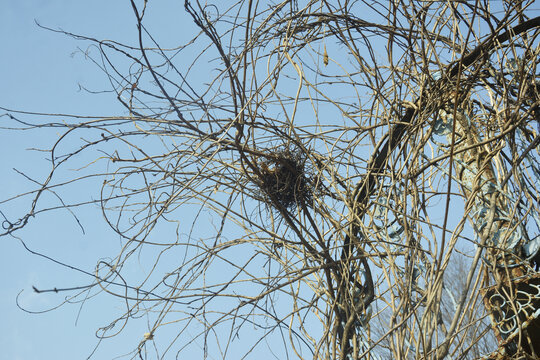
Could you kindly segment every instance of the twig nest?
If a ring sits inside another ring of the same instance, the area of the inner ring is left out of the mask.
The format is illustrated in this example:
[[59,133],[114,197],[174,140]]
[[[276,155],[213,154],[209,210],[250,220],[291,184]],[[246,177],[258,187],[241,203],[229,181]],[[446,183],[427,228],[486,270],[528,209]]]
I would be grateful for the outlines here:
[[292,209],[301,204],[310,206],[313,199],[313,188],[314,186],[310,169],[306,167],[306,157],[304,153],[297,149],[293,150],[289,149],[284,149],[271,153],[264,159],[258,163],[259,169],[260,187],[269,202],[276,201],[282,206],[287,209]]

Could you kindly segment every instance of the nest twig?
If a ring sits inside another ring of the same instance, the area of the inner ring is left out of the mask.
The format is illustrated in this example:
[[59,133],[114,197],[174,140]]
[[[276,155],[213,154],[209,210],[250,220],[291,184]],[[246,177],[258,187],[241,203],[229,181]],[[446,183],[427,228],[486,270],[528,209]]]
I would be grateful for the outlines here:
[[259,167],[259,186],[266,198],[271,201],[273,199],[285,208],[290,210],[301,204],[311,206],[313,198],[313,181],[311,181],[312,175],[310,170],[306,163],[306,157],[304,153],[299,150],[284,149],[269,153],[269,156],[258,163]]

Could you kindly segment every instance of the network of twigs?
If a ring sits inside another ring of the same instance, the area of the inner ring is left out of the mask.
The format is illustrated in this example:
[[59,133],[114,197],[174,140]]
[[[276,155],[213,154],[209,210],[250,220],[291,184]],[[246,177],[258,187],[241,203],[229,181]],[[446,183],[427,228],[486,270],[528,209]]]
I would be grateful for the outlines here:
[[[86,129],[96,129],[96,139],[60,157],[55,148],[55,165],[27,214],[6,226],[6,235],[22,227],[36,214],[58,208],[39,209],[37,199],[48,190],[65,187],[52,176],[63,162],[74,161],[82,150],[98,148],[97,158],[107,161],[99,205],[108,225],[126,242],[110,264],[100,260],[95,283],[111,293],[117,285],[116,299],[134,299],[124,317],[140,318],[141,304],[147,304],[148,330],[137,349],[140,358],[151,353],[153,337],[179,354],[210,349],[204,357],[226,358],[221,351],[256,327],[265,333],[241,342],[246,357],[263,346],[274,347],[287,332],[291,341],[284,341],[281,358],[292,358],[292,350],[307,359],[409,359],[476,358],[497,348],[478,288],[492,284],[482,260],[489,246],[465,224],[482,212],[472,206],[479,202],[483,178],[477,175],[462,182],[463,164],[478,164],[480,170],[495,168],[485,179],[495,178],[523,200],[510,211],[513,223],[529,223],[531,235],[539,232],[528,214],[538,209],[538,189],[524,156],[538,160],[538,87],[529,85],[540,49],[518,22],[528,5],[510,6],[502,22],[495,22],[487,3],[411,1],[400,7],[394,1],[354,2],[339,9],[326,1],[309,1],[304,10],[293,0],[267,7],[242,0],[228,10],[186,1],[186,11],[197,30],[182,50],[159,48],[144,32],[142,9],[132,2],[141,40],[137,47],[95,40],[101,59],[109,60],[108,51],[123,54],[141,70],[134,76],[118,76],[119,71],[104,60],[103,70],[119,84],[118,98],[130,113],[128,118],[81,119],[77,127],[66,121],[65,136]],[[445,120],[438,134],[433,125],[442,112],[458,120],[458,109],[467,109],[476,132]],[[120,274],[147,261],[155,263],[148,276],[119,283]],[[251,216],[255,201],[282,215],[283,222]],[[507,50],[525,48],[521,70],[506,74],[503,65],[516,55]],[[161,246],[174,259],[170,264],[140,249]],[[177,64],[179,70],[164,72],[147,55],[167,56],[167,64]],[[151,229],[178,223],[171,239]],[[96,177],[103,169],[97,168],[93,174],[79,173],[72,183]],[[187,338],[195,320],[205,329]],[[174,324],[173,339],[165,339],[166,325]],[[55,116],[47,126],[56,131],[60,123]],[[206,70],[220,58],[217,74]],[[85,198],[72,202],[78,205],[92,203]],[[178,61],[192,57],[189,68]],[[525,140],[515,137],[521,127]],[[370,12],[370,22],[361,17]]]
[[315,182],[313,180],[313,174],[307,163],[305,154],[299,149],[284,148],[269,152],[267,157],[259,161],[259,186],[262,192],[263,197],[270,203],[274,201],[285,209],[291,210],[297,207],[307,206],[310,207],[313,200]]

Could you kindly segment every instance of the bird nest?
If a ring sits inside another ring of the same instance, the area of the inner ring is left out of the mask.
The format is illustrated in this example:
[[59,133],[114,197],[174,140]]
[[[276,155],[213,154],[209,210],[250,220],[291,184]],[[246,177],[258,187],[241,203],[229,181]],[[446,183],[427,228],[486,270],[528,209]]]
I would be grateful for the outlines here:
[[314,182],[311,169],[307,165],[306,154],[300,150],[283,149],[272,152],[268,152],[268,156],[258,162],[259,178],[259,187],[262,191],[265,199],[268,203],[276,202],[283,207],[290,210],[300,205],[311,206],[313,199]]

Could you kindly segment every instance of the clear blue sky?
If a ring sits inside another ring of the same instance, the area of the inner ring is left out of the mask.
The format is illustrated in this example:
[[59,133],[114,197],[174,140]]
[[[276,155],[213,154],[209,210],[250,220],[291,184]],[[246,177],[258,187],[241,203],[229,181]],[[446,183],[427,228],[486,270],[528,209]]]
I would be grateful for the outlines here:
[[[17,110],[40,113],[104,116],[126,115],[126,110],[117,102],[115,93],[90,94],[80,89],[80,85],[91,91],[109,90],[108,80],[104,73],[84,56],[89,49],[95,57],[99,53],[87,43],[39,28],[36,24],[100,39],[107,39],[137,46],[137,31],[135,18],[129,1],[1,0],[0,5],[0,33],[2,48],[0,59],[0,107],[11,110],[13,115],[35,123],[67,120],[63,116],[42,118],[36,115],[18,115]],[[93,280],[84,275],[26,251],[16,237],[1,237],[0,242],[0,265],[2,292],[0,299],[0,317],[5,331],[0,340],[0,360],[85,359],[92,355],[94,359],[112,359],[132,351],[148,330],[147,318],[130,320],[130,326],[123,329],[120,335],[101,343],[97,351],[93,352],[98,342],[94,332],[124,313],[121,299],[100,295],[83,303],[67,304],[58,309],[41,314],[30,314],[19,309],[16,303],[27,310],[37,312],[50,309],[62,304],[69,292],[37,294],[32,291],[33,286],[42,289],[73,287],[89,284]],[[99,208],[88,206],[75,210],[85,230],[84,234],[67,211],[42,213],[15,235],[34,251],[60,262],[93,272],[97,262],[118,255],[121,242],[104,223]],[[20,171],[38,181],[44,181],[49,167],[46,153],[25,150],[31,148],[50,149],[63,129],[42,129],[33,132],[0,130],[0,151],[2,155],[1,200],[35,189],[35,185],[14,170]],[[144,24],[164,48],[176,46],[199,32],[184,12],[183,1],[173,0],[150,1]],[[29,197],[0,204],[0,209],[12,222],[29,212]],[[163,327],[156,339],[161,352],[180,331],[175,323]],[[99,183],[97,187],[80,186],[62,194],[67,198],[98,197]],[[234,359],[237,342],[253,344],[252,340],[261,334],[252,327],[228,347],[229,356]],[[278,353],[282,348],[263,343],[258,348],[265,347],[262,358],[285,358]],[[183,345],[201,332],[196,323],[183,333],[180,341]],[[200,358],[203,346],[197,338],[181,356],[190,358],[191,347],[197,354],[191,358]],[[0,110],[0,127],[8,123],[7,110]],[[53,195],[45,194],[43,201],[59,204]],[[209,278],[216,276],[229,276],[226,272],[205,274]],[[164,359],[175,358],[176,352],[172,350]],[[232,260],[241,253],[235,247],[235,254],[229,255]],[[148,265],[138,257],[141,269]],[[257,359],[261,355],[254,352],[249,355]],[[74,137],[73,145],[81,139]],[[112,331],[122,327],[119,323]]]
[[[126,114],[112,94],[91,95],[79,89],[79,84],[90,90],[107,90],[107,80],[104,74],[83,56],[88,44],[38,27],[35,22],[48,27],[97,38],[115,40],[136,46],[136,24],[129,1],[107,0],[93,1],[45,0],[41,1],[1,0],[0,4],[2,55],[0,59],[0,107],[43,113],[67,113],[102,116]],[[15,302],[18,292],[20,304],[28,310],[38,311],[48,309],[60,303],[68,293],[35,294],[32,290],[32,285],[42,289],[83,285],[89,283],[89,278],[25,251],[16,238],[1,238],[0,265],[3,295],[0,299],[0,317],[6,329],[5,334],[0,339],[0,359],[86,359],[92,352],[97,343],[94,331],[122,313],[122,307],[106,297],[98,297],[82,304],[68,305],[45,314],[33,315],[20,311]],[[117,255],[119,244],[105,227],[98,226],[102,221],[100,214],[90,209],[76,210],[86,231],[84,235],[66,211],[42,214],[16,235],[22,238],[28,246],[59,261],[91,271],[99,259]],[[47,170],[44,154],[22,150],[33,147],[50,148],[56,136],[54,129],[32,133],[0,131],[0,150],[3,156],[2,170],[7,171],[0,178],[3,199],[34,187],[11,168],[16,168],[42,181]],[[188,36],[193,29],[183,10],[183,0],[151,0],[145,24],[159,40],[163,47],[178,45],[182,36]],[[94,359],[110,359],[132,349],[147,330],[142,322],[141,327],[131,326],[125,329],[120,336],[102,343],[95,354]],[[27,212],[28,202],[9,202],[8,207],[0,205],[1,210],[12,217]],[[40,117],[31,115],[33,122],[40,122]],[[262,358],[270,358],[268,351]]]
[[[90,90],[100,91],[108,88],[107,77],[83,55],[89,44],[37,27],[36,22],[44,26],[97,38],[114,40],[136,46],[136,23],[129,0],[101,0],[83,1],[61,0],[0,0],[0,107],[39,113],[60,113],[102,116],[126,114],[112,93],[91,95],[80,89],[79,84]],[[17,308],[16,299],[23,308],[33,311],[46,310],[60,304],[69,293],[35,294],[32,285],[42,289],[85,285],[92,281],[88,277],[27,252],[17,238],[3,236],[0,240],[0,272],[1,276],[0,317],[4,332],[0,339],[0,360],[67,359],[85,359],[92,353],[98,342],[94,332],[122,313],[123,309],[109,298],[100,296],[83,303],[66,305],[57,310],[38,315],[25,312]],[[103,222],[98,212],[91,207],[77,210],[86,232],[83,233],[67,212],[53,212],[41,215],[16,234],[33,250],[52,257],[60,261],[91,272],[99,259],[117,255],[119,243],[105,226],[95,226]],[[54,129],[30,132],[14,132],[0,129],[0,152],[2,156],[0,183],[0,201],[36,187],[12,169],[15,168],[42,182],[47,171],[46,154],[24,150],[30,148],[51,148],[57,135]],[[178,45],[182,36],[189,37],[194,30],[183,9],[183,0],[151,0],[145,23],[163,47]],[[132,349],[147,330],[143,320],[139,325],[126,328],[121,335],[100,345],[93,358],[98,359],[111,359]],[[0,205],[0,210],[14,220],[28,210],[28,201],[22,200]],[[44,120],[37,116],[28,116],[35,123]],[[92,189],[80,188],[74,191],[88,192]],[[0,126],[9,119],[3,115]],[[46,197],[51,203],[56,200],[52,197]],[[0,115],[7,113],[0,109]]]
[[[1,0],[0,5],[0,107],[43,113],[66,113],[96,115],[125,114],[111,94],[91,95],[79,89],[79,84],[91,90],[107,89],[107,81],[103,73],[83,56],[88,44],[38,27],[35,22],[48,27],[98,38],[116,40],[136,45],[136,25],[129,1]],[[17,239],[5,237],[0,239],[0,269],[1,279],[0,318],[4,329],[0,341],[0,359],[21,360],[44,359],[87,359],[98,342],[93,333],[122,311],[99,297],[85,303],[65,306],[58,310],[39,315],[31,315],[20,310],[16,304],[17,295],[22,306],[31,311],[45,310],[61,303],[67,294],[37,294],[32,291],[32,285],[42,289],[65,286],[76,286],[87,284],[91,279],[25,251]],[[92,271],[98,259],[113,255],[119,247],[105,228],[93,226],[86,214],[97,215],[84,209],[79,213],[87,234],[83,234],[67,213],[44,214],[31,222],[28,227],[17,233],[32,249],[53,257],[57,260]],[[42,181],[48,165],[43,154],[23,150],[32,147],[50,148],[55,138],[54,131],[48,131],[46,136],[37,132],[16,132],[0,130],[0,151],[2,155],[1,200],[32,188],[32,184],[11,169],[16,168]],[[181,1],[161,0],[152,5],[149,25],[156,24],[156,35],[172,40],[181,33],[186,24]],[[124,335],[102,344],[93,358],[110,359],[137,344],[132,339],[141,338],[146,330],[142,325],[140,329],[126,331]],[[19,201],[0,206],[0,210],[13,218],[20,216],[27,210],[28,201]],[[39,123],[40,117],[27,118]],[[0,121],[6,122],[8,117],[1,117]]]

